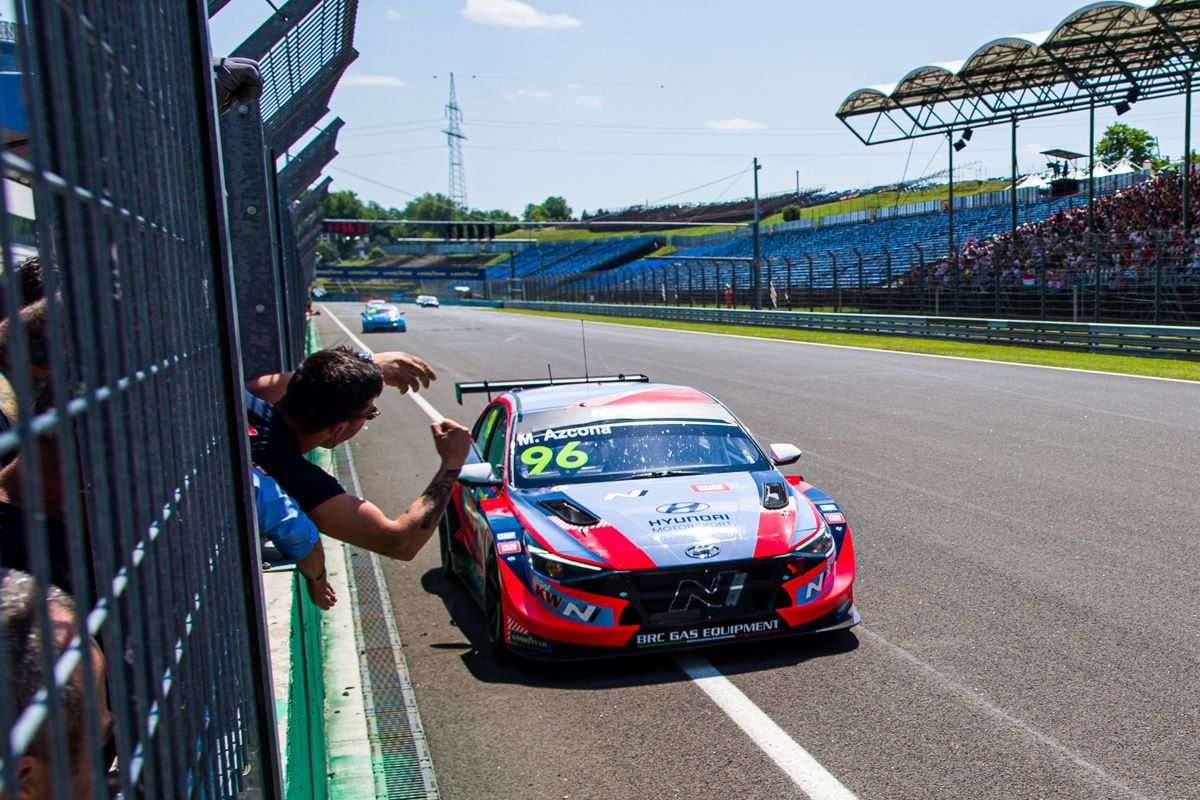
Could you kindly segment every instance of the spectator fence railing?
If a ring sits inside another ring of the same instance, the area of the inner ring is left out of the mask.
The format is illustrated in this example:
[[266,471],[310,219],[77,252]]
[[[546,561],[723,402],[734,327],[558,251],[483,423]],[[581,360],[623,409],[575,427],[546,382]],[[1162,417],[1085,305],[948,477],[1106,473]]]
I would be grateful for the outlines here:
[[[998,252],[985,263],[960,255],[957,276],[948,258],[916,242],[905,249],[852,247],[850,256],[828,251],[762,259],[764,309],[964,316],[996,318],[1185,325],[1200,324],[1200,245],[1184,243],[1178,232],[1145,235],[1141,242],[1116,241],[1098,236],[1058,253],[1037,243],[1022,244],[1013,254]],[[747,308],[754,303],[751,259],[713,257],[670,262],[669,257],[650,266],[624,267],[567,277],[534,275],[525,279],[526,299],[650,305],[727,306],[724,287],[732,289],[732,307]],[[502,285],[489,288],[495,296],[505,296]]]
[[[173,3],[96,0],[90,3],[17,3],[13,32],[26,131],[5,131],[0,221],[0,368],[12,391],[0,390],[10,427],[0,426],[0,456],[18,464],[0,496],[18,507],[16,531],[1,532],[6,565],[18,544],[40,591],[55,581],[75,598],[75,629],[95,637],[104,656],[113,725],[108,751],[101,747],[104,714],[86,634],[43,650],[40,690],[14,704],[28,671],[0,647],[0,672],[14,688],[0,694],[0,795],[17,796],[19,756],[44,757],[55,780],[45,796],[65,799],[76,774],[100,798],[112,783],[122,797],[285,797],[275,711],[241,389],[244,376],[292,368],[304,352],[305,314],[325,182],[308,189],[335,152],[336,119],[280,171],[283,156],[327,113],[330,94],[354,54],[352,43],[357,0],[290,0],[243,45],[264,63],[266,117],[250,102],[216,121],[207,23],[226,0]],[[324,797],[327,770],[318,729],[303,742],[289,742],[289,771],[301,776],[286,796]],[[22,285],[22,261],[34,252],[43,264],[45,302],[35,308]],[[309,674],[318,674],[313,626],[302,624],[297,645]],[[317,690],[300,699],[304,719],[319,729],[323,695]],[[50,603],[38,600],[33,625],[54,642]]]

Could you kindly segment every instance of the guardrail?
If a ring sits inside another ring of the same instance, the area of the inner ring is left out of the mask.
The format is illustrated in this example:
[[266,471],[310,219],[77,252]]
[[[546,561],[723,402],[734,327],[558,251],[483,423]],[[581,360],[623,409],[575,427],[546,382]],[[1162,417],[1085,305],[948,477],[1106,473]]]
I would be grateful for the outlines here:
[[907,316],[703,308],[520,301],[505,301],[505,307],[548,311],[712,324],[812,330],[831,332],[949,340],[1131,356],[1200,360],[1200,328],[1190,327],[1016,320],[930,316]]

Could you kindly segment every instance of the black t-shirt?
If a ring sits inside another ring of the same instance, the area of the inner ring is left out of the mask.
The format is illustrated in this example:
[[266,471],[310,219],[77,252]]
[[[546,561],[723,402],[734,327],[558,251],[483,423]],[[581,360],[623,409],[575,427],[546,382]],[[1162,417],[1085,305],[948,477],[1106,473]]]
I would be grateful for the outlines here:
[[300,450],[298,439],[292,430],[276,411],[274,406],[256,397],[247,391],[245,395],[252,460],[296,501],[302,511],[307,513],[327,500],[346,492],[340,482],[304,457]]
[[[24,509],[0,500],[0,565],[32,573],[32,563],[27,549],[23,523]],[[47,515],[45,519],[45,534],[49,558],[50,578],[54,584],[68,593],[73,593],[67,534],[64,523]]]

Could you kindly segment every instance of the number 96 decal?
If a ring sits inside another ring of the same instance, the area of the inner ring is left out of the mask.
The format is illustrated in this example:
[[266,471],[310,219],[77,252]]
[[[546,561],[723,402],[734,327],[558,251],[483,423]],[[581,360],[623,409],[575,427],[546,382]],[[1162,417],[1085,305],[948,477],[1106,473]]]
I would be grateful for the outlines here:
[[535,445],[525,448],[520,454],[520,461],[530,468],[528,474],[532,476],[540,474],[552,463],[560,469],[569,471],[579,469],[589,462],[589,457],[586,452],[578,449],[579,441],[571,441],[560,447],[554,448],[543,445]]

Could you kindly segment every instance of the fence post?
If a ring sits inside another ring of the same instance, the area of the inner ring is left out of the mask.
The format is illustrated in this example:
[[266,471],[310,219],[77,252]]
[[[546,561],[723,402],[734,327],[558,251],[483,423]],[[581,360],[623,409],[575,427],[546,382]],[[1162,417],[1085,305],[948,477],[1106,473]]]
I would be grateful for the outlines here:
[[918,257],[917,266],[917,280],[919,312],[922,316],[926,314],[926,307],[925,287],[927,279],[923,250],[918,243],[914,243],[910,246],[917,252]]
[[813,297],[814,287],[814,260],[810,253],[805,253],[808,265],[808,279],[807,296],[810,314],[815,310]]
[[834,313],[841,313],[841,293],[836,254],[832,251],[827,251],[831,261],[832,287],[832,300],[834,308]]
[[[1157,238],[1155,245],[1154,286],[1153,321],[1156,325],[1161,323],[1161,311],[1163,272],[1162,265],[1162,238]],[[1191,247],[1194,251],[1195,244]],[[1185,174],[1185,182],[1188,180]]]
[[885,284],[885,311],[890,313],[893,306],[893,292],[895,288],[893,284],[892,265],[890,250],[887,246],[883,246],[882,249],[885,260],[886,279]]
[[857,247],[853,248],[856,256],[858,273],[858,309],[861,314],[863,312],[864,278],[864,273],[863,256]]
[[787,284],[785,290],[786,307],[788,311],[792,311],[792,300],[791,293],[793,285],[793,266],[790,257],[784,256],[784,260],[786,265],[787,275]]
[[268,161],[258,103],[241,104],[219,121],[232,256],[234,267],[243,372],[249,377],[284,371],[291,368],[285,357],[288,329],[284,322],[282,305],[278,300],[283,296],[280,231],[277,226],[276,200],[270,188],[273,170]]
[[1046,266],[1044,257],[1039,257],[1037,264],[1037,279],[1039,299],[1039,319],[1046,320]]

